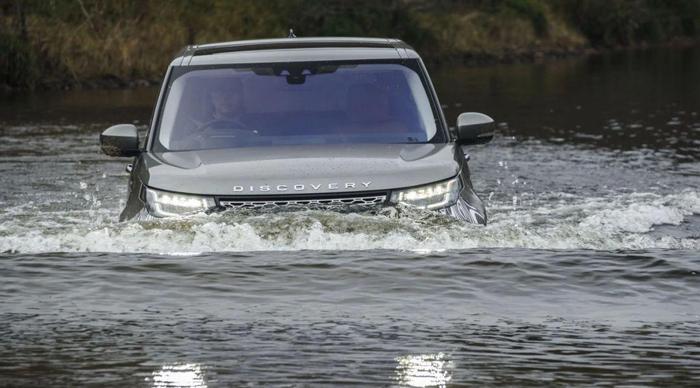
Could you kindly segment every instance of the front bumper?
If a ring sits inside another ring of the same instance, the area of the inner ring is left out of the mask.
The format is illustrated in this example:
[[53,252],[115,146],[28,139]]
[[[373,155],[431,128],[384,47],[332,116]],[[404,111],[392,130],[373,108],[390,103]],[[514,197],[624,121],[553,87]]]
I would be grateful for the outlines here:
[[[366,192],[362,193],[347,193],[308,195],[278,196],[220,196],[212,197],[212,206],[206,213],[232,211],[251,214],[309,210],[328,210],[343,213],[376,213],[388,207],[397,206],[390,201],[391,192]],[[469,185],[463,185],[458,197],[454,204],[442,208],[429,210],[466,222],[486,225],[486,217],[483,205]],[[139,220],[151,220],[160,218],[163,216],[149,212],[146,206],[133,218]]]

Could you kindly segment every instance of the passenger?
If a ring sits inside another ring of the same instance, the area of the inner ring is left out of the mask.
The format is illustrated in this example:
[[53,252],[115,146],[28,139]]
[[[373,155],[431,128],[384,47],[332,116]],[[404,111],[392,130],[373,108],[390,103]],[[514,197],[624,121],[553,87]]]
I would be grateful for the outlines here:
[[389,94],[383,89],[374,85],[367,83],[352,85],[348,91],[348,98],[347,113],[351,129],[356,131],[365,133],[370,132],[389,133],[404,132],[406,128],[392,113],[390,98]]

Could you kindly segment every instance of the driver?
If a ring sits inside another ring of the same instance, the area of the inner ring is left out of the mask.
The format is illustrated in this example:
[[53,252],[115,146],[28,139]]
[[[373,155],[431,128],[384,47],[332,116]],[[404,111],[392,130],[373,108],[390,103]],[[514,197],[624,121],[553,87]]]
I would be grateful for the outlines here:
[[232,122],[241,125],[241,117],[245,111],[244,106],[244,96],[242,83],[237,79],[232,79],[218,85],[213,86],[208,92],[207,97],[211,110],[211,122],[223,121],[226,122]]
[[249,131],[242,118],[245,113],[243,86],[241,80],[234,78],[227,79],[219,79],[214,83],[207,85],[202,94],[204,120],[198,120],[192,117],[190,119],[194,126],[187,136],[180,141],[183,147],[192,148],[200,148],[223,142],[231,142],[243,131]]

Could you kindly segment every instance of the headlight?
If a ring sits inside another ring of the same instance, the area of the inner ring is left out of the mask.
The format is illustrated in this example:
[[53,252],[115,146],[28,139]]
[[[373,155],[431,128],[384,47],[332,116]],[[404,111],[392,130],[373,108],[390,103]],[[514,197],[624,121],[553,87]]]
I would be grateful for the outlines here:
[[391,196],[391,202],[396,203],[400,203],[426,209],[437,209],[453,205],[457,201],[461,187],[459,176],[455,178],[445,181],[409,189],[394,191]]
[[184,215],[205,211],[215,206],[214,198],[200,196],[179,194],[161,191],[148,188],[146,190],[146,202],[149,213],[154,216],[159,217],[164,217]]

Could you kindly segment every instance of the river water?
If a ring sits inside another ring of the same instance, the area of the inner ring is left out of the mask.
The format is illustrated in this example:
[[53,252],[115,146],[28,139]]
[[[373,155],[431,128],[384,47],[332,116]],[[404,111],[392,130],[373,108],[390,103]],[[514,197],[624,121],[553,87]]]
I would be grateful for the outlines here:
[[126,194],[125,160],[101,156],[97,143],[99,132],[113,123],[132,122],[146,128],[156,90],[61,92],[4,96],[0,105],[0,386],[85,385],[134,386],[222,386],[237,385],[524,386],[559,385],[700,386],[700,49],[672,49],[625,52],[538,64],[436,69],[432,75],[451,123],[460,111],[483,111],[497,118],[500,133],[491,144],[469,148],[474,186],[487,202],[490,219],[488,227],[465,225],[425,212],[398,217],[313,211],[284,214],[203,216],[180,221],[116,222]]

